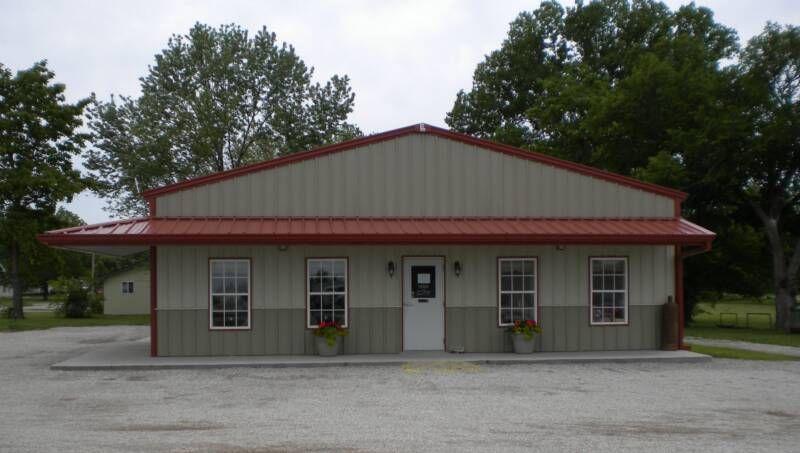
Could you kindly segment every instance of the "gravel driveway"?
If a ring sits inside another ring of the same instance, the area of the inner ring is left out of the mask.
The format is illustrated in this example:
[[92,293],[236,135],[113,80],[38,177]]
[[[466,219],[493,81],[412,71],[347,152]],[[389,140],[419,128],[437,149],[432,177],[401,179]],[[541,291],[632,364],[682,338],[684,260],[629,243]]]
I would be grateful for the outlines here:
[[52,371],[47,367],[101,343],[131,340],[147,336],[147,327],[96,327],[0,334],[0,451],[205,451],[246,452],[350,450],[357,451],[497,451],[520,450],[555,451],[797,451],[800,441],[800,362],[755,362],[716,360],[699,364],[483,365],[414,363],[396,367],[300,369],[249,369],[88,372]]

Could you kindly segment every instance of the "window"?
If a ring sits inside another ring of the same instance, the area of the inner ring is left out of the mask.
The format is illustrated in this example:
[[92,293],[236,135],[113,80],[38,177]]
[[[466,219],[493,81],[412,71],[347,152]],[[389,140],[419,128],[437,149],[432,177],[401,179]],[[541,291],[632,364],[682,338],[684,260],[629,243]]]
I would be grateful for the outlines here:
[[590,259],[590,282],[591,324],[626,324],[628,320],[627,311],[628,300],[627,295],[628,282],[627,273],[627,258],[602,257]]
[[210,259],[210,329],[250,329],[250,259]]
[[312,328],[318,326],[321,321],[328,322],[332,321],[337,322],[345,328],[348,323],[348,308],[347,283],[348,262],[346,258],[308,258],[307,263],[307,327]]
[[499,322],[501,326],[513,324],[514,321],[537,320],[537,258],[500,258],[498,262],[499,294]]
[[132,281],[123,281],[122,284],[122,294],[133,294],[134,292],[134,282]]

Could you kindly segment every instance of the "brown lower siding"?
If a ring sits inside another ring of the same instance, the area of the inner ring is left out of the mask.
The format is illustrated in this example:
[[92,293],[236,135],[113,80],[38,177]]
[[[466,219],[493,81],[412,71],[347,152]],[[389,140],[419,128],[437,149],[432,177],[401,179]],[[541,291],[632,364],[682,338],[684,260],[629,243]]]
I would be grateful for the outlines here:
[[[304,326],[305,314],[303,309],[253,309],[252,330],[244,331],[213,331],[208,329],[208,312],[204,309],[192,310],[159,310],[158,315],[158,351],[161,356],[192,356],[314,354],[314,337]],[[544,351],[566,351],[656,349],[660,346],[661,306],[630,306],[630,326],[589,326],[587,307],[542,307],[541,320],[544,331],[539,340],[539,350]],[[492,307],[450,308],[446,309],[447,349],[464,348],[465,352],[502,352],[511,350],[510,340],[504,329],[496,326],[496,309]],[[344,339],[343,352],[352,354],[371,353],[399,353],[402,349],[402,321],[400,308],[353,308],[350,313],[351,321],[350,335]]]

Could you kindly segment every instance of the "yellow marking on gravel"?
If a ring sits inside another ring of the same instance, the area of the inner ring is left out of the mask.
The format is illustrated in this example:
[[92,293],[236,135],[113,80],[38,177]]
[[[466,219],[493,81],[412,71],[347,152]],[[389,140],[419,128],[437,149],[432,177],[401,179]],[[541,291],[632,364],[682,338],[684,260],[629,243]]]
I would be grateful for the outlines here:
[[424,372],[429,372],[445,374],[466,373],[472,373],[479,372],[481,368],[479,364],[457,361],[431,361],[427,362],[421,361],[403,363],[401,367],[404,372],[408,374],[418,374]]

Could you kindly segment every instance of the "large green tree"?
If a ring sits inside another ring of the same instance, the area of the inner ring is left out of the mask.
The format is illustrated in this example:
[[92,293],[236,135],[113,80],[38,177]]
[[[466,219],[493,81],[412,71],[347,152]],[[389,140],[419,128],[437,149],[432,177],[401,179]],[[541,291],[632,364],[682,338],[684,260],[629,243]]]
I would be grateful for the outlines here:
[[[63,276],[79,278],[89,278],[91,261],[90,256],[83,253],[49,247],[37,241],[24,241],[20,245],[21,264],[19,278],[22,283],[23,290],[38,288],[44,300],[49,299],[49,282]],[[86,224],[76,215],[60,206],[53,216],[38,218],[38,227],[42,230],[50,230],[77,226]],[[0,262],[5,263],[9,262],[8,248],[0,244]],[[0,276],[0,284],[6,285],[10,283],[9,276],[3,272]]]
[[346,121],[355,101],[347,76],[333,76],[323,84],[312,82],[313,68],[309,68],[290,45],[278,43],[275,35],[264,28],[252,36],[240,26],[227,25],[216,28],[197,23],[186,35],[174,35],[141,80],[141,97],[113,97],[107,102],[97,102],[92,106],[90,125],[96,137],[95,146],[87,153],[87,166],[103,185],[102,194],[110,198],[109,210],[118,215],[141,215],[147,211],[139,193],[151,188],[210,173],[224,170],[360,135],[359,129]]
[[518,15],[501,47],[487,56],[475,71],[471,90],[459,92],[446,121],[452,128],[682,189],[691,195],[684,204],[684,215],[718,232],[714,252],[687,260],[687,301],[690,309],[700,292],[734,291],[747,294],[760,294],[769,289],[765,240],[751,210],[744,210],[733,201],[738,191],[733,173],[715,171],[719,156],[748,152],[749,119],[741,113],[740,70],[729,63],[739,57],[740,49],[735,31],[715,21],[711,10],[691,4],[672,10],[661,2],[649,0],[598,0],[565,9],[556,2],[544,2],[535,11]]
[[722,183],[732,183],[732,204],[753,210],[767,239],[771,256],[772,279],[776,303],[776,324],[788,331],[790,327],[790,309],[796,300],[800,270],[800,27],[768,24],[764,31],[750,41],[742,53],[738,67],[741,109],[750,126],[746,149],[712,156],[713,161],[727,164],[710,166],[708,170],[714,176],[721,175]]
[[29,250],[35,242],[35,234],[46,229],[48,220],[53,218],[58,203],[70,199],[90,184],[72,165],[72,158],[80,153],[86,136],[77,130],[82,124],[83,111],[90,100],[85,99],[73,104],[65,102],[64,84],[53,83],[54,73],[48,69],[44,61],[14,75],[0,64],[0,237],[7,246],[9,279],[13,290],[12,317],[23,318],[22,292],[24,283],[21,277],[25,271],[21,268],[29,262],[22,256],[25,249]]

